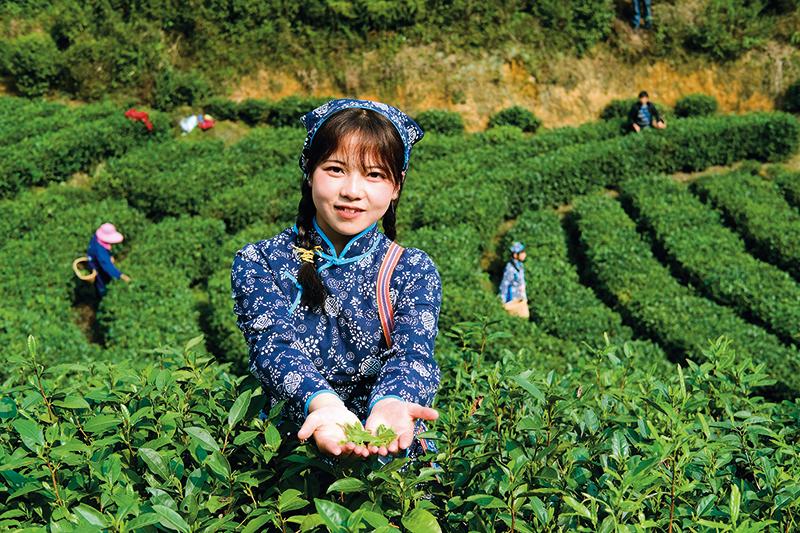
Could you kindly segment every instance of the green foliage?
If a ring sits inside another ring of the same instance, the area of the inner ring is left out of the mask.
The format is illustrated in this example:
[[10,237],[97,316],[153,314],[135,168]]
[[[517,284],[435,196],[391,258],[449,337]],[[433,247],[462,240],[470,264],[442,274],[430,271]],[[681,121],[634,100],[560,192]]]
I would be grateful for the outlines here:
[[127,198],[128,202],[154,219],[185,214],[200,214],[224,220],[232,233],[260,220],[284,220],[296,214],[296,201],[289,195],[299,191],[300,170],[296,167],[296,158],[302,146],[302,137],[296,129],[278,129],[266,128],[253,130],[248,136],[227,149],[220,140],[205,140],[194,142],[175,140],[160,145],[132,151],[123,157],[110,161],[92,185],[102,196]]
[[[558,215],[550,210],[526,211],[516,221],[515,225],[505,236],[501,249],[506,250],[512,241],[522,241],[526,247],[525,278],[529,307],[533,320],[549,333],[557,337],[579,343],[595,343],[605,335],[630,341],[633,335],[632,329],[623,324],[620,315],[605,305],[590,288],[581,284],[575,267],[570,261],[567,241],[568,237],[562,228]],[[646,353],[654,361],[666,361],[663,354],[657,346],[647,342],[637,341],[637,350]]]
[[108,293],[99,305],[97,317],[107,349],[115,351],[132,350],[140,351],[168,345],[200,335],[198,303],[189,285],[207,278],[216,264],[216,255],[224,235],[224,226],[220,221],[198,218],[167,219],[159,224],[149,226],[137,240],[136,245],[118,267],[132,278],[131,283],[115,282],[108,287]]
[[247,99],[238,104],[238,117],[249,125],[254,126],[260,124],[264,124],[268,123],[272,109],[269,103],[263,100],[251,99]]
[[359,424],[354,423],[341,426],[344,430],[345,434],[345,440],[341,441],[340,444],[346,444],[350,442],[360,445],[386,446],[398,437],[391,428],[381,424],[376,429],[374,434],[366,430]]
[[629,201],[636,216],[651,232],[658,247],[677,271],[703,294],[720,303],[734,308],[742,316],[754,319],[787,342],[800,343],[800,287],[788,274],[769,264],[754,259],[747,251],[744,243],[739,236],[724,226],[718,213],[710,209],[690,194],[686,188],[666,177],[650,176],[622,183],[622,194]]
[[509,352],[495,363],[483,360],[495,331],[468,327],[469,342],[442,355],[442,367],[457,378],[442,383],[441,416],[430,433],[439,445],[434,467],[397,459],[383,465],[338,462],[328,467],[313,449],[277,428],[274,413],[265,421],[256,416],[265,400],[253,383],[230,375],[225,367],[194,353],[192,340],[185,350],[169,350],[154,363],[135,367],[123,361],[54,368],[42,363],[33,340],[29,356],[9,358],[10,373],[0,405],[0,457],[5,528],[20,529],[24,527],[136,529],[151,526],[180,531],[201,528],[253,530],[326,526],[335,531],[384,528],[401,523],[410,531],[496,530],[513,527],[546,531],[626,527],[688,528],[701,524],[746,525],[756,530],[772,526],[784,530],[796,527],[795,485],[786,473],[796,471],[797,405],[772,403],[753,393],[768,383],[763,366],[736,356],[725,340],[714,343],[702,354],[703,364],[692,363],[661,378],[633,362],[629,349],[611,345],[586,355],[593,369],[590,375],[524,369],[524,363]]
[[716,114],[718,107],[718,102],[713,96],[702,94],[691,94],[681,98],[676,102],[674,110],[676,115],[680,117],[702,116]]
[[270,111],[267,123],[272,126],[277,127],[289,127],[302,128],[300,117],[330,100],[330,97],[306,97],[290,96],[270,103]]
[[[90,238],[103,222],[113,221],[128,239],[114,250],[115,254],[124,255],[146,225],[144,218],[120,200],[92,201],[91,205],[81,203],[82,193],[54,186],[41,193],[28,193],[19,198],[13,211],[5,210],[14,204],[4,203],[3,212],[23,215],[15,228],[9,228],[18,231],[30,230],[21,234],[17,233],[0,248],[0,315],[3,324],[0,330],[0,341],[6,354],[23,354],[25,337],[35,332],[44,341],[42,355],[49,363],[63,363],[101,359],[105,356],[98,345],[89,344],[85,333],[78,326],[74,318],[73,303],[85,291],[92,291],[91,286],[75,278],[70,265],[75,258],[84,255]],[[0,367],[0,377],[8,370]]]
[[571,0],[567,1],[557,0],[545,0],[529,3],[532,13],[536,15],[543,27],[554,30],[554,37],[559,43],[563,43],[567,46],[574,45],[579,55],[591,48],[597,43],[606,39],[611,32],[613,21],[615,17],[613,0]]
[[797,376],[800,369],[800,360],[796,349],[784,345],[774,336],[736,316],[731,310],[700,297],[674,279],[668,270],[654,258],[649,246],[636,231],[635,223],[627,216],[618,202],[605,196],[596,195],[580,198],[575,204],[576,221],[582,250],[595,287],[639,331],[648,335],[666,349],[678,355],[688,356],[707,347],[707,340],[720,330],[727,331],[741,352],[767,364],[771,376],[794,393],[800,386]]
[[209,98],[212,89],[199,71],[178,71],[166,69],[159,72],[155,79],[152,98],[154,107],[164,111],[170,111],[179,106],[185,105],[194,106]]
[[498,174],[507,174],[508,190],[513,192],[511,213],[519,213],[525,207],[534,209],[569,201],[575,195],[618,183],[624,179],[637,176],[641,169],[641,162],[646,161],[649,172],[697,171],[715,165],[726,165],[742,159],[775,160],[783,158],[797,150],[800,133],[800,123],[790,115],[779,113],[756,113],[742,116],[718,116],[694,118],[673,122],[667,130],[646,130],[641,134],[569,146],[526,160],[501,160],[500,164],[508,167],[495,166],[492,171]]
[[632,107],[637,103],[638,99],[634,98],[628,99],[614,99],[605,106],[601,112],[600,117],[603,120],[623,119],[627,121],[628,116]]
[[217,120],[237,120],[239,117],[239,105],[235,102],[226,98],[215,97],[210,99],[203,104],[204,112],[210,114]]
[[527,133],[535,133],[541,125],[541,121],[529,110],[520,106],[513,106],[502,110],[492,115],[489,120],[488,127],[491,128],[499,126],[513,126],[518,128]]
[[789,203],[798,208],[800,208],[800,172],[792,171],[785,169],[776,168],[772,174],[775,183],[783,193]]
[[768,31],[768,20],[761,16],[765,4],[761,1],[737,0],[709,0],[698,24],[692,28],[688,35],[687,46],[704,53],[716,60],[732,60],[762,43]]
[[41,96],[48,92],[60,73],[61,65],[61,58],[59,52],[50,36],[46,34],[33,34],[18,38],[10,46],[11,50],[8,54],[6,69],[12,80],[16,91],[22,96],[31,97]]
[[800,214],[785,201],[773,184],[756,176],[734,172],[728,174],[716,175],[703,178],[696,183],[697,192],[725,214],[753,251],[763,259],[777,265],[791,273],[796,279],[800,280]]
[[163,140],[169,131],[166,116],[154,113],[151,117],[155,130],[149,133],[142,123],[129,120],[123,116],[123,111],[118,109],[112,115],[84,121],[81,113],[70,116],[69,122],[43,133],[0,148],[0,197],[9,196],[24,187],[44,184],[50,181],[62,181],[70,177],[74,172],[87,171],[94,165],[104,159],[122,154],[137,146],[150,146]]
[[414,119],[426,133],[436,133],[448,135],[460,134],[464,132],[464,124],[462,116],[457,112],[442,110],[431,109],[419,113]]

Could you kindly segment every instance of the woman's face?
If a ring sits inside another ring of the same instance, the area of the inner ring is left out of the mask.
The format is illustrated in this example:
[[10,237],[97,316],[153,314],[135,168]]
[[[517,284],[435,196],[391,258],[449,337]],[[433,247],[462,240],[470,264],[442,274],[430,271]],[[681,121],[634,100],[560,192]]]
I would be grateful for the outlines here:
[[388,169],[382,167],[377,160],[358,161],[355,156],[358,139],[355,135],[343,140],[338,149],[316,167],[311,176],[312,197],[317,211],[317,222],[339,252],[351,238],[382,218],[392,201],[398,197],[399,190],[391,179]]

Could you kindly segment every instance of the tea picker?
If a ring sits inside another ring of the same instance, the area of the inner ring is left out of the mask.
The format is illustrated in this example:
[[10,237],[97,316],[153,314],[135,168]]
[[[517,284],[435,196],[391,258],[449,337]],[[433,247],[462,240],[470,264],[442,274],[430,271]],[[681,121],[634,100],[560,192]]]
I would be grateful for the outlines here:
[[525,246],[519,242],[514,242],[509,249],[512,255],[511,259],[506,265],[501,283],[499,287],[499,295],[507,312],[512,315],[527,319],[530,315],[528,307],[523,263],[526,258]]
[[[117,268],[111,251],[112,245],[122,242],[124,238],[111,223],[104,223],[96,231],[90,240],[87,249],[87,256],[76,259],[73,263],[73,270],[79,279],[94,283],[98,299],[102,298],[106,293],[108,283],[113,279],[121,279],[126,282],[130,282],[130,277],[123,273]],[[91,271],[87,274],[83,271],[83,264]]]

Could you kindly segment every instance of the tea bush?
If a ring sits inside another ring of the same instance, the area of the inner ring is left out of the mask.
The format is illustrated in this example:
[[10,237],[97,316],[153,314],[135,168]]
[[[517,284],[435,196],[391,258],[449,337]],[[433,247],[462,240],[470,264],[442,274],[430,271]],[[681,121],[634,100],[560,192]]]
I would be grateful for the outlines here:
[[638,102],[638,98],[631,98],[627,99],[613,99],[602,109],[600,116],[601,120],[624,119],[626,122],[632,107]]
[[494,361],[481,347],[491,346],[496,330],[469,326],[452,335],[466,340],[460,348],[451,343],[440,358],[443,369],[454,378],[445,382],[438,399],[441,416],[429,433],[437,442],[440,452],[403,470],[404,458],[386,464],[323,463],[314,450],[276,428],[274,414],[262,422],[256,415],[265,400],[251,380],[231,376],[226,367],[194,353],[195,338],[182,350],[165,350],[155,363],[135,366],[125,362],[43,366],[33,338],[29,355],[11,357],[0,403],[0,466],[3,526],[14,529],[37,525],[59,530],[160,528],[181,531],[210,528],[252,531],[268,528],[350,530],[361,528],[384,531],[402,526],[410,532],[513,529],[521,531],[579,529],[721,527],[740,524],[758,530],[772,525],[784,530],[797,527],[796,486],[785,473],[797,470],[797,403],[772,403],[753,393],[769,383],[762,366],[737,356],[724,340],[704,349],[702,364],[691,363],[659,379],[647,365],[632,365],[630,350],[612,345],[584,355],[595,369],[589,374],[524,369],[527,362],[509,351]]
[[[18,120],[0,129],[0,134],[4,140],[4,144],[11,145],[21,142],[27,139],[71,127],[73,125],[107,118],[118,111],[117,107],[109,103],[101,103],[82,106],[74,109],[61,106],[54,108],[47,106],[48,112],[40,116],[30,116],[25,120]],[[16,112],[12,111],[13,115],[18,116]]]
[[165,220],[158,224],[149,226],[137,240],[136,246],[120,264],[120,268],[133,279],[130,283],[116,282],[109,286],[108,293],[98,308],[97,320],[103,330],[106,349],[115,351],[152,349],[158,346],[173,345],[177,342],[200,334],[198,303],[190,288],[192,284],[208,278],[216,264],[216,255],[224,235],[224,226],[220,221],[189,217]]
[[123,110],[119,110],[113,115],[95,120],[73,122],[67,127],[54,128],[55,130],[38,136],[27,138],[17,143],[0,147],[0,197],[7,197],[25,187],[44,184],[50,181],[63,181],[75,172],[88,170],[95,164],[107,158],[123,154],[133,147],[156,144],[165,139],[170,129],[165,116],[154,113],[151,118],[155,127],[153,132],[148,132],[141,122],[133,122],[123,116]]
[[[562,228],[558,215],[550,210],[524,212],[517,220],[503,240],[502,250],[507,250],[512,241],[522,241],[526,248],[525,277],[529,308],[534,321],[551,335],[578,343],[595,343],[605,335],[625,340],[631,340],[634,334],[631,328],[623,324],[621,316],[603,303],[590,288],[581,284],[575,266],[570,261],[567,243],[568,237]],[[665,355],[658,346],[646,341],[634,341],[635,350],[647,356],[654,362],[660,361],[666,363]]]
[[790,272],[796,279],[800,280],[800,214],[787,203],[773,184],[757,176],[735,172],[701,179],[695,183],[695,189],[700,195],[722,211],[733,224],[748,244],[760,257]]
[[634,223],[614,199],[597,195],[576,200],[574,211],[582,249],[593,284],[606,300],[641,332],[651,337],[667,350],[686,356],[703,349],[716,331],[725,330],[741,352],[767,364],[771,376],[795,394],[800,384],[797,377],[800,364],[797,350],[782,344],[777,338],[758,327],[744,321],[727,308],[700,297],[674,279],[668,270],[653,257],[650,247],[638,234]]
[[537,131],[541,125],[541,121],[529,110],[520,106],[512,106],[496,113],[490,117],[488,124],[489,128],[500,126],[513,126],[518,128],[527,133],[533,133]]
[[16,39],[10,44],[6,63],[6,69],[12,80],[14,88],[21,96],[32,97],[41,96],[48,92],[56,80],[62,68],[62,60],[58,49],[50,36],[44,33],[23,36]]
[[712,115],[716,113],[718,108],[718,101],[712,96],[701,94],[691,94],[681,98],[676,102],[674,110],[675,114],[679,117],[686,117]]
[[783,193],[789,203],[796,207],[800,207],[800,172],[795,172],[784,169],[774,168],[772,175],[774,181]]
[[[85,361],[105,357],[99,346],[89,343],[84,333],[75,322],[72,307],[77,292],[91,288],[74,277],[71,266],[73,259],[84,254],[90,238],[101,223],[112,220],[129,239],[115,248],[115,255],[124,256],[147,223],[141,214],[129,208],[124,201],[114,200],[95,201],[87,205],[75,204],[81,195],[69,194],[63,197],[58,189],[52,188],[42,193],[31,193],[21,198],[18,204],[28,206],[19,210],[27,220],[20,219],[20,232],[27,225],[31,230],[6,241],[0,250],[0,297],[3,319],[0,329],[0,341],[7,355],[23,353],[25,337],[36,330],[37,335],[49,344],[44,346],[42,355],[50,362],[66,362]],[[0,367],[0,375],[4,375],[7,369]]]
[[637,220],[650,230],[657,247],[681,276],[689,281],[699,292],[724,305],[734,308],[743,317],[754,319],[787,342],[800,343],[800,286],[786,273],[749,255],[741,238],[723,225],[720,215],[706,206],[683,186],[665,176],[651,176],[622,182],[623,198],[629,202]]
[[232,224],[228,229],[235,231],[254,221],[260,214],[249,210],[266,208],[257,203],[269,195],[268,201],[279,204],[270,209],[277,213],[287,200],[282,186],[292,179],[299,189],[300,171],[295,165],[291,172],[287,166],[289,161],[296,165],[296,158],[302,146],[302,139],[294,129],[254,129],[249,135],[227,149],[220,140],[185,141],[173,140],[156,147],[145,147],[108,162],[92,185],[103,196],[126,198],[130,204],[156,220],[166,216],[179,216],[185,214],[211,215]]
[[[526,161],[509,161],[509,190],[513,192],[511,214],[517,214],[525,208],[534,209],[570,201],[573,196],[616,183],[639,174],[642,161],[647,161],[648,170],[654,172],[695,171],[714,165],[726,165],[742,159],[756,159],[762,161],[779,160],[796,151],[800,137],[800,122],[790,115],[779,113],[755,113],[750,115],[694,118],[678,121],[665,130],[646,131],[639,135],[569,146]],[[520,167],[530,169],[524,173],[519,172]],[[500,173],[502,169],[495,167],[492,171]]]
[[448,135],[460,134],[464,132],[464,124],[463,119],[459,113],[445,110],[436,110],[432,109],[421,112],[414,119],[426,133],[436,133]]

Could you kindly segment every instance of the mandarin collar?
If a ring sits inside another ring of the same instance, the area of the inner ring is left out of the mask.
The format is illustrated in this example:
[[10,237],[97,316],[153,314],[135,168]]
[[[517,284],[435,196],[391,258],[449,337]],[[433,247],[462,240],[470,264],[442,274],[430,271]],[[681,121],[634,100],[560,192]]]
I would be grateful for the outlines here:
[[313,230],[311,236],[315,246],[321,246],[321,252],[317,253],[325,260],[333,264],[341,264],[343,261],[350,262],[358,260],[362,256],[370,254],[374,251],[378,242],[378,238],[379,232],[377,228],[377,222],[372,224],[351,238],[349,242],[345,245],[340,254],[336,253],[335,247],[319,225],[318,225],[316,215],[313,219]]

